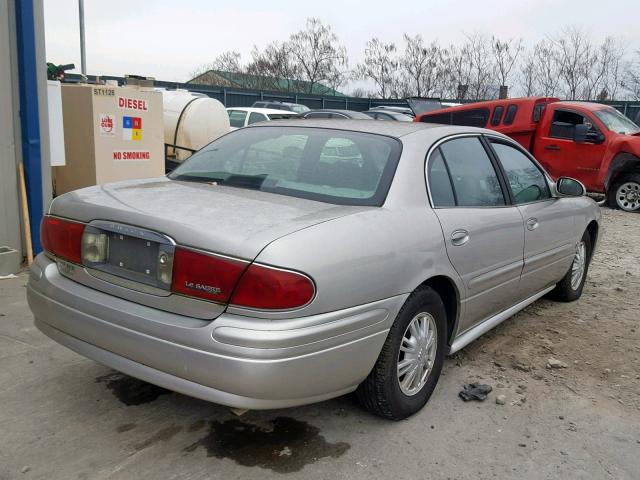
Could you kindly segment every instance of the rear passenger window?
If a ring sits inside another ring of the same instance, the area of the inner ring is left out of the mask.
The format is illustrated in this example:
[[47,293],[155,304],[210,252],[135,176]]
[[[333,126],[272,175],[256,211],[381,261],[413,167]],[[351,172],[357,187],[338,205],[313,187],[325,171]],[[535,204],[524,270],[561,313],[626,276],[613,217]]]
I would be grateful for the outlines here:
[[517,105],[512,104],[508,106],[505,116],[504,121],[504,125],[511,125],[513,122],[515,118],[517,111]]
[[436,149],[431,156],[428,175],[429,181],[429,188],[434,207],[452,207],[456,204],[450,177],[439,149]]
[[247,115],[247,111],[233,110],[229,110],[228,113],[230,122],[230,126],[233,127],[240,128],[244,126],[244,122]]
[[327,112],[311,112],[313,113],[306,114],[305,117],[306,118],[331,118],[331,114]]
[[434,115],[426,115],[421,118],[421,122],[430,123],[435,123],[477,127],[485,127],[489,119],[489,108],[476,108],[478,109],[461,110],[457,111],[433,114]]
[[451,140],[442,144],[440,150],[450,175],[457,206],[466,207],[488,207],[505,205],[504,195],[494,167],[478,137],[466,137]]
[[251,124],[264,121],[268,119],[267,118],[264,114],[256,112],[251,112],[247,124]]
[[504,107],[502,106],[496,106],[493,111],[492,117],[491,120],[491,126],[495,126],[499,125],[504,111]]

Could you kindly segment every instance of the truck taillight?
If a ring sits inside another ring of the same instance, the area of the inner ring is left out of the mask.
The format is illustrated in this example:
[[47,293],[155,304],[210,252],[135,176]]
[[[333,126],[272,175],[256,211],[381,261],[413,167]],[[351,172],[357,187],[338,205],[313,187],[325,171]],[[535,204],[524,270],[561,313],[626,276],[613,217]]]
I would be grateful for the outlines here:
[[223,303],[228,302],[236,283],[247,266],[246,262],[176,247],[173,260],[173,276],[171,286],[171,291],[177,293]]
[[237,306],[261,309],[289,309],[302,307],[313,299],[315,292],[315,286],[311,279],[305,275],[292,271],[254,264],[251,264],[243,274],[234,292],[230,303]]
[[75,263],[81,263],[81,252],[82,238],[85,225],[81,223],[64,220],[56,217],[44,216],[41,225],[41,240],[44,250],[62,259]]

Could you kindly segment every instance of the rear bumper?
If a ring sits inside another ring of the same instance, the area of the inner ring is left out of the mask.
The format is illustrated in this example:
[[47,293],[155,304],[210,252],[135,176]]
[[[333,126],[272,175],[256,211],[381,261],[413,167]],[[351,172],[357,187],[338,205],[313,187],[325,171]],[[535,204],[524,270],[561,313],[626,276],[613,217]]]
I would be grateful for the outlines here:
[[181,393],[228,406],[253,409],[279,408],[316,402],[353,391],[373,367],[391,324],[406,297],[401,296],[337,312],[289,320],[267,320],[224,314],[210,322],[199,321],[147,307],[88,288],[61,275],[56,264],[41,254],[34,263],[27,290],[28,300],[38,329],[59,343],[85,356],[127,374]]

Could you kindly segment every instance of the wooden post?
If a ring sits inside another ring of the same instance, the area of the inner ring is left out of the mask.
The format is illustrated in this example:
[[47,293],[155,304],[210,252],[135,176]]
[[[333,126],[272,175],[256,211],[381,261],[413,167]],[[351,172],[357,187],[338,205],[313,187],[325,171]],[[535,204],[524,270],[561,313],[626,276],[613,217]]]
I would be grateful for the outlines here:
[[33,261],[33,252],[30,226],[29,213],[29,209],[27,201],[26,186],[25,181],[24,168],[21,161],[18,165],[19,188],[21,203],[21,212],[24,231],[27,257],[27,262],[30,267]]

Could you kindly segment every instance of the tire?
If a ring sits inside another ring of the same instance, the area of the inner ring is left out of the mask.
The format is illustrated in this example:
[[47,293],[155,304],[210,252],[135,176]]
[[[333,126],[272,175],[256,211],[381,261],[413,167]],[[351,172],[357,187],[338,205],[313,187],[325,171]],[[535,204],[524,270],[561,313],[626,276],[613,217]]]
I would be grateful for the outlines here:
[[625,211],[634,212],[640,211],[640,174],[636,173],[621,174],[610,187],[607,193],[607,203],[612,208],[617,208]]
[[[374,367],[362,384],[358,387],[356,394],[361,404],[372,413],[388,419],[401,420],[419,411],[427,402],[434,390],[441,372],[445,356],[447,333],[446,311],[442,300],[434,290],[428,287],[420,287],[411,294],[399,312],[391,328]],[[419,360],[412,360],[416,356],[407,349],[413,339],[426,338],[433,338],[433,347],[429,347],[430,342],[426,341],[422,344]],[[414,374],[414,380],[407,383],[412,367],[407,372],[399,375],[398,369],[401,362],[405,362],[401,369],[406,370],[406,364],[419,365],[416,371],[427,372],[422,382],[418,380],[419,374]],[[419,336],[409,327],[413,323],[413,327],[428,324],[431,332],[435,326],[435,334]],[[405,382],[405,387],[400,385],[399,377]]]
[[[571,302],[580,298],[583,290],[587,275],[591,257],[592,245],[589,233],[585,231],[576,249],[576,254],[571,266],[566,274],[563,278],[552,291],[549,296],[555,300],[565,302]],[[579,256],[583,255],[584,261],[580,280],[576,282],[574,276],[575,266],[581,261]],[[581,252],[582,244],[585,250]]]

